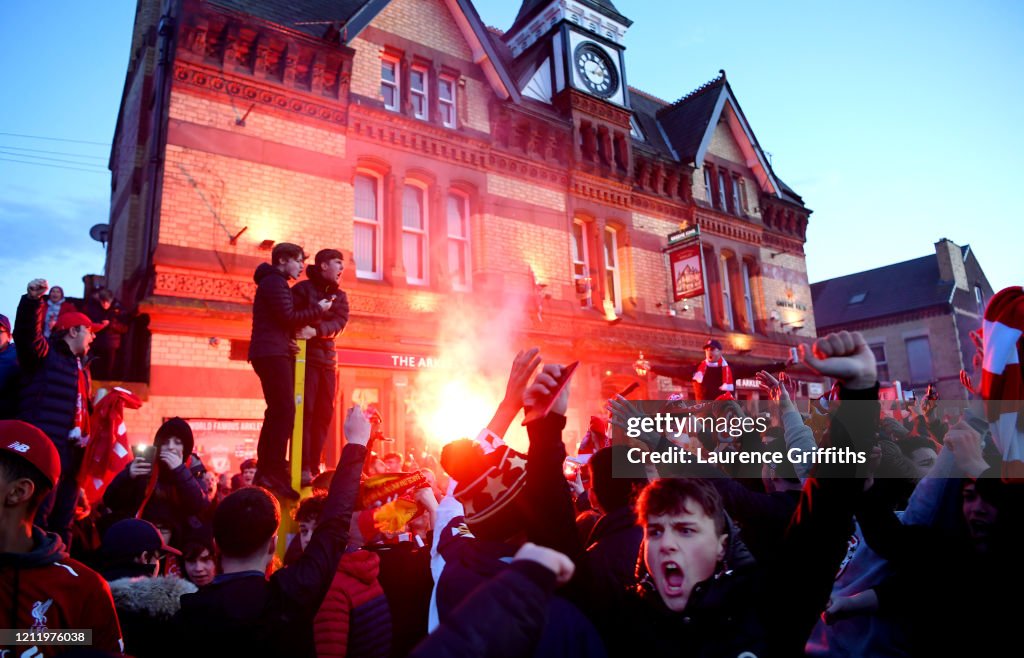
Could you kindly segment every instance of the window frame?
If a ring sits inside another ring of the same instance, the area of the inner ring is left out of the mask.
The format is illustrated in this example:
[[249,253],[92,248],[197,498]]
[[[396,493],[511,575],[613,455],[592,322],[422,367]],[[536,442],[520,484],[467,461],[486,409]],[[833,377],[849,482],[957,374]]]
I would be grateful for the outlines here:
[[[618,252],[618,230],[612,226],[605,226],[602,242],[605,264],[604,299],[611,302],[617,314],[622,312],[621,273]],[[612,241],[610,253],[608,242],[609,236]],[[611,275],[611,286],[607,279]],[[611,254],[611,262],[608,258]]]
[[[885,341],[869,341],[868,346],[875,358],[876,364],[876,375],[879,381],[890,381],[890,378]],[[879,359],[879,351],[881,355]]]
[[726,213],[729,209],[728,204],[728,196],[725,185],[727,181],[730,177],[728,173],[725,169],[718,169],[718,197],[720,204],[720,210]]
[[704,184],[706,197],[709,205],[714,206],[714,191],[712,183],[712,173],[710,167],[704,166]]
[[[379,174],[370,170],[358,169],[353,180],[353,235],[357,224],[369,225],[373,227],[374,235],[374,258],[377,268],[367,270],[361,268],[356,250],[355,238],[353,238],[353,257],[356,262],[356,275],[358,279],[374,280],[378,281],[383,280],[384,269],[383,264],[383,177]],[[376,218],[372,220],[358,215],[358,191],[357,180],[361,177],[370,180],[373,184]]]
[[[409,88],[410,103],[413,117],[419,120],[430,121],[430,71],[428,67],[422,64],[414,64],[410,67]],[[422,88],[418,89],[414,84],[414,80],[417,75],[422,75]],[[422,113],[417,110],[417,100],[422,100]]]
[[747,315],[746,321],[750,330],[753,331],[755,323],[753,300],[753,287],[751,283],[750,269],[747,259],[740,260],[740,271],[744,288],[744,308]]
[[[572,247],[573,267],[573,278],[574,286],[581,308],[593,308],[593,282],[590,272],[590,266],[588,238],[588,222],[580,218],[574,218],[573,223]],[[589,291],[585,301],[579,297],[579,285],[580,280],[585,280]],[[577,241],[576,232],[577,225],[580,231],[580,237]],[[578,254],[578,245],[582,246],[582,254]],[[582,267],[582,274],[576,273],[578,267]]]
[[[446,223],[446,236],[448,248],[448,271],[452,289],[457,291],[468,292],[472,289],[472,279],[471,225],[470,204],[469,195],[457,190],[449,190],[446,199],[445,217]],[[464,276],[464,283],[458,283],[452,267],[451,257],[453,242],[457,243],[464,252],[465,271]],[[453,236],[451,232],[451,202],[454,198],[463,208],[462,220],[464,225],[464,236]]]
[[[442,125],[447,128],[458,129],[458,101],[457,80],[454,76],[443,74],[438,77],[437,93],[439,117]],[[448,101],[444,100],[441,90],[444,83],[450,85],[451,91],[451,99]],[[445,121],[445,109],[450,107],[451,117],[451,122]]]
[[[381,54],[381,95],[384,105],[384,109],[395,112],[401,112],[401,98],[402,94],[401,75],[402,63],[398,57],[388,54]],[[389,64],[393,65],[394,69],[394,82],[387,81],[384,76],[384,67]],[[394,89],[394,104],[388,104],[384,91],[385,86],[390,87]]]
[[741,177],[735,175],[731,177],[731,186],[733,205],[734,205],[733,212],[737,215],[744,215],[744,210],[739,189]]
[[[406,180],[402,187],[402,198],[400,220],[402,264],[406,274],[406,282],[411,285],[429,285],[430,278],[429,247],[429,221],[429,187],[425,184],[415,180]],[[420,241],[419,255],[423,277],[414,277],[406,260],[406,235],[418,236]],[[419,230],[406,225],[406,192],[409,189],[417,190],[420,196],[419,200],[420,226]]]
[[729,267],[729,260],[731,257],[727,253],[722,253],[719,258],[721,270],[721,289],[724,315],[723,320],[726,330],[733,330],[736,326],[735,317],[732,305],[732,296]]
[[[908,370],[911,385],[928,383],[933,380],[935,376],[934,359],[930,344],[930,336],[924,334],[904,337],[904,344],[907,356]],[[914,372],[914,362],[911,356],[911,343],[916,341],[923,341],[927,349],[927,367],[928,371],[927,376],[919,379],[915,377],[915,374],[923,374]]]

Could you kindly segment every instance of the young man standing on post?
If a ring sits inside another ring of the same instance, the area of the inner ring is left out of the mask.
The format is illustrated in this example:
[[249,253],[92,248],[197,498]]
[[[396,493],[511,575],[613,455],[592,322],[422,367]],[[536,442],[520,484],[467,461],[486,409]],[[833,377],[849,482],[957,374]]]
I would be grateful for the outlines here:
[[333,301],[332,306],[312,325],[317,334],[308,339],[306,356],[304,397],[302,486],[307,486],[319,472],[322,451],[334,412],[337,387],[336,370],[337,361],[334,339],[344,331],[348,320],[349,308],[346,292],[339,288],[339,278],[344,269],[344,255],[336,249],[325,249],[316,253],[314,264],[306,267],[307,279],[299,282],[292,289],[297,311],[312,308],[324,300]]
[[309,325],[322,317],[333,305],[328,298],[302,311],[295,308],[289,281],[298,277],[306,257],[301,246],[289,243],[279,243],[272,249],[272,264],[263,263],[257,267],[254,276],[257,286],[253,307],[253,324],[248,358],[260,380],[267,406],[258,444],[258,470],[253,484],[265,487],[283,498],[296,500],[300,497],[290,484],[286,454],[295,419],[294,377],[295,373],[296,337],[307,339],[316,335],[316,330]]

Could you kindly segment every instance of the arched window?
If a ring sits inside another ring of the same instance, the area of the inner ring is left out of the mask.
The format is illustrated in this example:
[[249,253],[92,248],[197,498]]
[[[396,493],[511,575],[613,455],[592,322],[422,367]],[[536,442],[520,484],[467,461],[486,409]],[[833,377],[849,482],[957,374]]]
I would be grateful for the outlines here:
[[383,215],[380,177],[375,174],[361,171],[355,175],[354,185],[353,252],[356,263],[356,277],[377,280],[382,279],[383,270],[382,263],[382,219]]

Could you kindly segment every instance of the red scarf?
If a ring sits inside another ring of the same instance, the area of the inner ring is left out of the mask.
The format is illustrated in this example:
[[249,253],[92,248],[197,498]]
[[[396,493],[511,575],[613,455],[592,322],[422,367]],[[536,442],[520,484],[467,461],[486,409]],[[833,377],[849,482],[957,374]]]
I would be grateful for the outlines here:
[[730,393],[734,391],[734,382],[731,369],[724,357],[720,357],[718,361],[708,363],[706,359],[701,361],[692,379],[698,383],[703,383],[704,378],[707,367],[722,367],[722,380],[721,391]]
[[75,429],[79,430],[80,443],[83,445],[88,441],[90,430],[90,418],[88,409],[89,393],[89,385],[88,378],[82,366],[81,360],[77,358],[78,374],[78,393],[76,403],[76,409],[74,427],[72,431],[72,436]]

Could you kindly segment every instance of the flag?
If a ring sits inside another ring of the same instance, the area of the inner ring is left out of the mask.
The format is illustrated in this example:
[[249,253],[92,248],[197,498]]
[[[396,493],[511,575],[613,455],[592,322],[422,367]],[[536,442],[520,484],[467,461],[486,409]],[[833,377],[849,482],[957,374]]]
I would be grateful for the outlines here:
[[129,390],[119,387],[115,387],[96,403],[91,418],[91,436],[85,452],[79,476],[79,486],[83,488],[90,503],[95,503],[100,500],[106,487],[114,477],[132,461],[132,455],[124,422],[124,408],[139,409],[143,402]]

